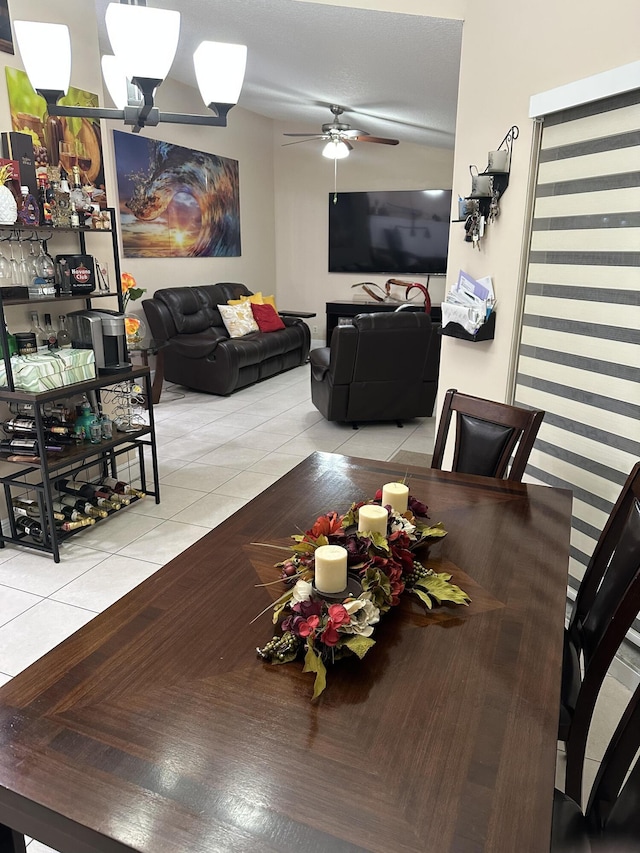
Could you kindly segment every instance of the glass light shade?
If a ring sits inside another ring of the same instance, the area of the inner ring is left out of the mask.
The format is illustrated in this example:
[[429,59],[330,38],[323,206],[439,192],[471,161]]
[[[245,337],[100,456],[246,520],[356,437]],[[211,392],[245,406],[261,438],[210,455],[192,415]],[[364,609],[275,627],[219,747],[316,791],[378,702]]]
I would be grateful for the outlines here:
[[243,45],[208,41],[203,41],[196,50],[193,57],[196,76],[201,95],[206,105],[214,103],[237,104],[242,87],[245,73],[247,56],[247,47]]
[[322,154],[325,158],[337,160],[346,158],[350,154],[349,149],[343,141],[339,140],[330,140],[324,148]]
[[106,12],[105,21],[113,52],[120,63],[124,74],[131,80],[135,76],[163,80],[167,77],[177,49],[180,27],[180,12],[153,8],[142,6],[133,6],[110,2]]
[[117,58],[112,55],[104,55],[101,61],[102,71],[105,82],[111,98],[118,109],[124,109],[128,102],[128,89],[127,78]]
[[71,70],[71,47],[69,31],[67,25],[16,20],[14,24],[14,30],[26,72],[33,88],[67,92],[69,87]]

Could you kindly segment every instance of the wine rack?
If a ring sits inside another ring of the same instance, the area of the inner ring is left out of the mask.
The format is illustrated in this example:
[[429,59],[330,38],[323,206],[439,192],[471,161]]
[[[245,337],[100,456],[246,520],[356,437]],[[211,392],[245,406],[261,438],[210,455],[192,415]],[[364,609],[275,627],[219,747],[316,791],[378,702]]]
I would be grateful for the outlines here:
[[[56,528],[53,507],[55,496],[54,481],[65,476],[71,479],[89,470],[99,470],[100,475],[118,478],[118,462],[137,457],[141,490],[160,504],[159,480],[150,370],[148,366],[134,367],[129,371],[112,375],[101,375],[93,379],[42,392],[28,392],[15,389],[8,350],[5,322],[5,305],[30,304],[38,307],[62,300],[83,299],[87,308],[91,308],[91,300],[102,295],[117,297],[120,312],[123,306],[120,284],[120,267],[114,213],[111,209],[112,230],[73,229],[44,227],[0,226],[0,230],[33,233],[53,239],[56,233],[76,233],[81,252],[86,255],[85,234],[111,234],[117,290],[109,294],[67,295],[45,299],[3,299],[0,292],[0,337],[7,374],[8,387],[0,387],[0,402],[21,402],[33,405],[36,439],[40,448],[45,447],[45,427],[43,423],[43,406],[61,399],[92,392],[99,398],[101,390],[128,382],[142,385],[148,404],[147,414],[148,424],[142,425],[133,432],[118,433],[114,431],[113,437],[94,444],[88,443],[67,446],[57,454],[41,453],[37,463],[8,463],[16,469],[0,477],[7,508],[6,527],[0,530],[0,549],[11,543],[53,555],[54,562],[60,562],[60,545],[70,537],[82,532],[82,528],[62,532]],[[37,542],[17,527],[12,508],[12,498],[26,493],[34,494],[38,502],[43,541]],[[145,449],[151,453],[152,483],[147,483]],[[106,518],[96,520],[96,525],[107,523],[113,512]],[[131,505],[140,499],[132,498]]]

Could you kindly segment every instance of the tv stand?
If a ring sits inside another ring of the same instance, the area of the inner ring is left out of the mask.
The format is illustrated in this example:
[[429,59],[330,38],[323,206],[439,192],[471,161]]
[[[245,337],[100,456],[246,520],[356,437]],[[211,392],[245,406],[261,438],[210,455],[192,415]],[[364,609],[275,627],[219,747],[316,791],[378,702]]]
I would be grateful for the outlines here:
[[[393,312],[404,303],[396,302],[379,302],[371,300],[371,301],[326,302],[326,346],[330,346],[332,332],[335,327],[342,324],[350,324],[353,317],[359,314],[364,313]],[[442,318],[441,309],[439,305],[431,307],[431,319],[434,324],[440,324]],[[421,307],[416,303],[416,308]]]

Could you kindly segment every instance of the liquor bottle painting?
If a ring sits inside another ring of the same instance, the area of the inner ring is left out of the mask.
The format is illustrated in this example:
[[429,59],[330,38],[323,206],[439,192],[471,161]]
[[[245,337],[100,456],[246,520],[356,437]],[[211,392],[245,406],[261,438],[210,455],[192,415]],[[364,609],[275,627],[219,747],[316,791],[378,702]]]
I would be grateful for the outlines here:
[[114,130],[114,143],[119,199],[119,207],[124,257],[235,257],[241,255],[238,160],[232,159]]
[[[48,116],[45,100],[34,91],[25,72],[7,66],[5,69],[13,130],[30,136],[33,142],[36,176],[47,176],[47,167],[64,167],[70,177],[75,164],[80,167],[84,183],[90,191],[93,201],[103,208],[107,205],[100,124],[98,120],[85,118]],[[97,94],[71,87],[60,103],[69,106],[99,106]]]

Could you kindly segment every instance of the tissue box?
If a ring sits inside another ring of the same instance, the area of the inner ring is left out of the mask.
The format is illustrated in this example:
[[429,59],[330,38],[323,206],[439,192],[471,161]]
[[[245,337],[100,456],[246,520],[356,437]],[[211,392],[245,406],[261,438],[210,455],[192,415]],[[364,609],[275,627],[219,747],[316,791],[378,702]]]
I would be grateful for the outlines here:
[[[65,349],[54,351],[46,351],[12,358],[11,362],[15,388],[34,393],[57,388],[92,379],[96,376],[94,351],[89,349]],[[6,386],[7,382],[4,362],[0,362],[0,385]]]

